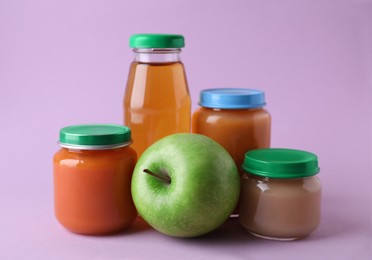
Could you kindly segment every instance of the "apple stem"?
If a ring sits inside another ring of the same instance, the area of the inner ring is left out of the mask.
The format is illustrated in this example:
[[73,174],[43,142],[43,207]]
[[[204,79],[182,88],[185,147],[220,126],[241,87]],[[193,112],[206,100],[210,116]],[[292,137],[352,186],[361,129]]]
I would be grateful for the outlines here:
[[144,172],[155,177],[160,179],[168,183],[169,185],[171,182],[171,180],[169,176],[165,175],[157,174],[147,169],[144,169],[143,172]]

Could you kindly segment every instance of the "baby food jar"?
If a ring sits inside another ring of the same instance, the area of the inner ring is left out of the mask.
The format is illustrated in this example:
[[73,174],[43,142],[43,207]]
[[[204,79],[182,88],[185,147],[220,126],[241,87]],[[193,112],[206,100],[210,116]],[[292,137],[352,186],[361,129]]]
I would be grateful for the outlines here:
[[247,151],[260,148],[266,148],[270,147],[271,118],[269,113],[263,107],[266,105],[264,91],[240,88],[222,88],[220,89],[209,89],[201,91],[199,102],[200,108],[193,114],[192,131],[195,133],[206,135],[214,140],[224,147],[230,154],[234,160],[241,174],[243,173],[241,166],[244,160],[244,156]]
[[[247,89],[241,88],[221,88],[219,89],[209,89],[201,91],[199,102],[200,108],[193,114],[192,123],[192,132],[205,135],[213,139],[225,148],[233,158],[239,170],[241,177],[243,173],[241,166],[244,160],[244,156],[247,151],[260,148],[270,148],[271,116],[263,107],[266,105],[264,92],[260,90]],[[232,214],[232,218],[238,216],[239,212],[239,205]]]
[[117,125],[76,125],[67,127],[61,129],[59,144],[62,148],[54,155],[54,192],[55,214],[58,221],[66,228],[73,232],[83,234],[101,234],[119,231],[132,223],[136,217],[137,213],[131,197],[131,177],[137,158],[135,151],[129,146],[131,142],[131,132],[128,127]]
[[285,149],[259,149],[246,153],[243,168],[246,173],[243,177],[240,201],[240,223],[252,234],[259,237],[268,239],[288,241],[302,238],[307,236],[316,229],[320,222],[321,190],[321,184],[319,180],[315,175],[319,172],[317,155],[311,153],[299,150]]

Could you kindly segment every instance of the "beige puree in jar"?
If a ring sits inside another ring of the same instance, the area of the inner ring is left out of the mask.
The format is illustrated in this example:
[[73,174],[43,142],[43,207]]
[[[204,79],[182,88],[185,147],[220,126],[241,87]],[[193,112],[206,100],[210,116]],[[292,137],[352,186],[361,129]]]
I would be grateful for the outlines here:
[[307,152],[287,149],[259,149],[246,154],[243,168],[247,171],[242,180],[240,219],[241,224],[252,234],[259,237],[278,240],[290,240],[299,239],[307,236],[317,228],[320,222],[321,186],[320,180],[314,175],[319,171],[316,156]]

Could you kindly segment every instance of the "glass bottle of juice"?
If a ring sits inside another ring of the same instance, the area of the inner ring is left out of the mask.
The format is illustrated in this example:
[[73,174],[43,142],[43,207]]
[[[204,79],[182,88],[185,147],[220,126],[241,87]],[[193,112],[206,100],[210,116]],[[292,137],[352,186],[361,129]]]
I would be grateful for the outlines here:
[[173,133],[190,132],[191,124],[191,101],[188,88],[184,67],[180,59],[181,48],[184,47],[184,37],[181,35],[159,34],[135,34],[130,37],[130,47],[132,47],[135,55],[134,60],[131,64],[124,99],[124,123],[132,129],[133,146],[139,157],[146,148],[159,139]]

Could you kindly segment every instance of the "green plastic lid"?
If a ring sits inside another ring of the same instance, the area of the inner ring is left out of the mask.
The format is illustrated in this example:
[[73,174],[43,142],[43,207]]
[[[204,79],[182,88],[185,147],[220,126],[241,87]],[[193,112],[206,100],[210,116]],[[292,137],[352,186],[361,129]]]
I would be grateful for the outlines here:
[[65,127],[60,130],[60,137],[59,142],[60,146],[67,148],[71,148],[87,150],[99,150],[112,149],[126,146],[131,143],[131,131],[128,127],[120,125],[106,124],[89,124],[85,125],[76,125]]
[[131,48],[181,48],[185,46],[184,38],[182,35],[172,34],[135,34],[131,36],[129,40],[129,44]]
[[297,178],[313,176],[319,172],[318,159],[315,154],[308,152],[299,150],[275,148],[267,148],[265,149],[259,149],[250,151],[245,154],[245,158],[242,166],[245,171],[255,175],[274,178]]

